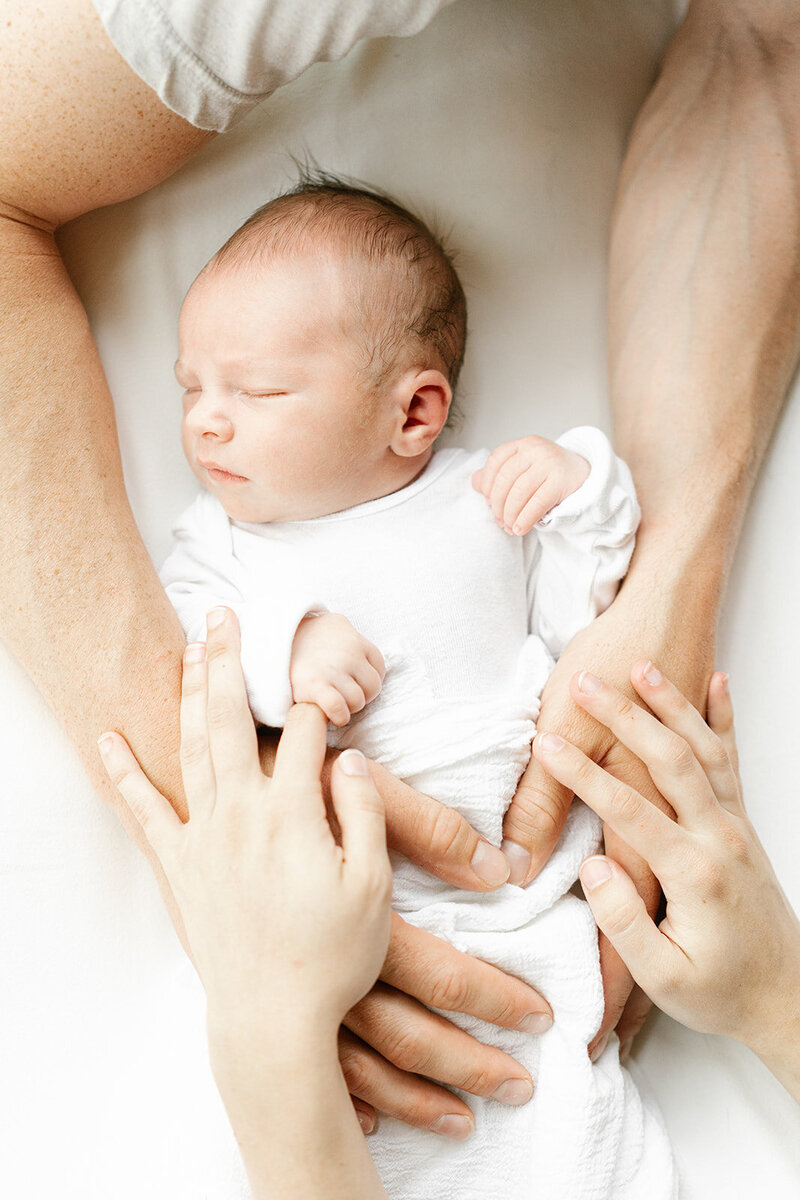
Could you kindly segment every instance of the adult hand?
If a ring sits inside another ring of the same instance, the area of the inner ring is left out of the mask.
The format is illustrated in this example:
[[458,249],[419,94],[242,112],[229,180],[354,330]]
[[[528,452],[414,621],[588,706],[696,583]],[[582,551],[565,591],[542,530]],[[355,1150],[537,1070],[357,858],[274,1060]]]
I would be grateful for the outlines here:
[[[703,651],[699,637],[691,655],[687,655],[670,621],[657,609],[644,607],[635,597],[632,601],[626,584],[612,605],[572,640],[557,664],[543,692],[538,730],[555,732],[577,746],[612,775],[636,789],[655,804],[668,808],[639,759],[607,728],[595,721],[590,713],[574,705],[569,682],[575,672],[586,667],[635,699],[627,673],[619,666],[638,651],[660,659],[694,701],[704,698],[711,670],[711,644]],[[560,835],[574,793],[551,775],[533,754],[505,818],[503,847],[512,865],[511,882],[528,883],[547,862]],[[603,1050],[609,1031],[616,1027],[622,1045],[628,1045],[644,1021],[651,1003],[639,989],[634,989],[631,975],[602,931],[598,938],[605,997],[604,1019],[589,1049],[594,1058]],[[651,915],[656,912],[661,892],[646,862],[607,825],[603,828],[606,848],[627,869]]]
[[708,691],[708,725],[680,691],[649,662],[638,662],[629,676],[637,693],[656,716],[650,715],[615,687],[583,671],[570,681],[574,702],[614,734],[645,765],[657,789],[676,813],[673,821],[643,795],[594,763],[581,749],[550,733],[536,735],[533,753],[546,770],[585,801],[649,863],[661,883],[667,900],[666,916],[657,929],[628,875],[615,860],[600,856],[587,859],[581,870],[581,882],[598,924],[626,962],[637,982],[668,1015],[699,1031],[729,1035],[754,1049],[800,1100],[800,922],[792,910],[744,809],[726,676],[714,674]]
[[342,754],[333,771],[332,797],[342,840],[338,846],[326,817],[320,777],[326,749],[327,718],[315,705],[297,705],[290,711],[271,780],[261,772],[254,725],[247,704],[235,617],[221,608],[209,615],[208,646],[190,644],[184,656],[181,705],[181,764],[190,820],[183,825],[167,800],[149,782],[122,736],[105,733],[98,744],[108,773],[139,822],[164,871],[181,914],[195,966],[208,995],[209,1023],[234,1023],[255,1056],[265,1029],[297,1021],[335,1033],[344,1014],[373,985],[389,941],[391,880],[382,803],[359,751]]
[[[502,1027],[523,1029],[535,1036],[552,1025],[552,1012],[546,1001],[526,983],[408,923],[393,912],[390,944],[379,982],[347,1015],[338,1039],[342,1066],[363,1129],[369,1133],[375,1126],[376,1110],[415,1126],[457,1139],[469,1136],[475,1125],[470,1107],[447,1089],[451,1087],[517,1105],[531,1097],[532,1085],[529,1074],[515,1059],[493,1047],[487,1047],[427,1007],[465,1012]],[[509,867],[501,852],[484,841],[458,812],[400,782],[378,764],[370,762],[371,775],[385,803],[388,845],[448,883],[478,891],[488,891],[506,881]],[[261,761],[270,772],[274,754],[270,737],[262,738]],[[329,752],[323,774],[323,787],[327,790],[337,754]]]

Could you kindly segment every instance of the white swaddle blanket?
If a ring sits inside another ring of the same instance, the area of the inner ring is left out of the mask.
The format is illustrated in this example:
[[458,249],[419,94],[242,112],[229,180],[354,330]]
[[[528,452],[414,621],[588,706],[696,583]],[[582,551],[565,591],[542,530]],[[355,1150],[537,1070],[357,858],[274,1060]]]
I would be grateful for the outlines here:
[[[204,615],[216,602],[230,604],[240,615],[245,676],[254,712],[263,722],[281,724],[288,705],[288,659],[295,627],[306,612],[323,607],[342,613],[385,653],[387,672],[381,696],[328,739],[335,746],[355,745],[415,787],[456,808],[495,846],[501,841],[503,816],[529,755],[539,696],[557,655],[572,635],[609,603],[629,561],[638,514],[629,473],[597,429],[578,429],[560,439],[591,462],[590,478],[523,540],[502,533],[469,480],[486,455],[442,450],[410,486],[378,500],[316,520],[256,526],[230,522],[218,501],[204,493],[181,519],[162,577],[190,638],[204,637]],[[585,1051],[602,1018],[603,1000],[594,923],[586,903],[570,894],[581,861],[599,847],[599,826],[594,814],[576,802],[550,863],[527,889],[509,885],[487,896],[454,889],[394,854],[394,906],[405,919],[522,978],[547,996],[555,1015],[554,1028],[540,1039],[459,1014],[445,1014],[462,1028],[511,1054],[530,1071],[536,1089],[532,1102],[518,1109],[465,1095],[476,1116],[476,1133],[466,1143],[452,1143],[385,1118],[369,1145],[392,1200],[502,1196],[504,1200],[670,1200],[675,1188],[671,1154],[658,1116],[645,1106],[618,1058],[614,1041],[594,1066]]]

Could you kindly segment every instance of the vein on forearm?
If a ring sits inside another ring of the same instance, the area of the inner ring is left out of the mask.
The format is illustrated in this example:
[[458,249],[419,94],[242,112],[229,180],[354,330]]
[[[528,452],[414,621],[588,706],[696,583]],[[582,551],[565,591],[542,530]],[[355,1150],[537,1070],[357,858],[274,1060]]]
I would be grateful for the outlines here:
[[676,576],[699,570],[698,587],[709,597],[719,596],[756,475],[796,365],[800,341],[800,23],[788,18],[765,33],[755,22],[782,5],[723,6],[711,0],[695,4],[667,54],[662,74],[635,128],[623,170],[613,230],[610,281],[610,358],[612,397],[618,449],[632,466],[644,514],[632,573],[654,564]]

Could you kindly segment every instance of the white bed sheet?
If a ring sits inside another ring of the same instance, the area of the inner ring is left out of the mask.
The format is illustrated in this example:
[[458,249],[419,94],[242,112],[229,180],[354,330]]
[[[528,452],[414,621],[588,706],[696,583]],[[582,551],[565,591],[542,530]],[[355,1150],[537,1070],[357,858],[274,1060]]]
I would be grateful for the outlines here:
[[[604,363],[604,282],[610,209],[624,141],[676,18],[667,0],[463,0],[414,40],[363,44],[342,64],[316,66],[153,193],[75,222],[62,236],[65,254],[89,313],[116,400],[127,481],[139,524],[156,563],[166,555],[170,522],[195,492],[179,447],[180,395],[172,380],[177,310],[187,285],[217,246],[255,207],[293,179],[291,153],[378,184],[451,231],[471,305],[471,336],[460,403],[466,418],[456,440],[472,448],[535,430],[551,436],[583,421],[609,426]],[[0,651],[0,754],[6,766],[0,822],[0,942],[4,971],[0,1029],[1,1125],[0,1194],[19,1200],[139,1200],[230,1200],[245,1193],[232,1142],[205,1060],[202,996],[166,919],[147,865],[89,787],[68,741],[17,665]],[[767,461],[745,529],[721,625],[720,665],[731,673],[750,810],[791,901],[799,907],[798,720],[787,664],[799,662],[800,638],[793,611],[800,596],[797,462],[800,451],[800,401],[794,397]],[[650,1021],[633,1058],[661,1105],[679,1157],[684,1200],[794,1198],[800,1193],[800,1114],[781,1088],[745,1050],[721,1039],[697,1036],[659,1015]]]

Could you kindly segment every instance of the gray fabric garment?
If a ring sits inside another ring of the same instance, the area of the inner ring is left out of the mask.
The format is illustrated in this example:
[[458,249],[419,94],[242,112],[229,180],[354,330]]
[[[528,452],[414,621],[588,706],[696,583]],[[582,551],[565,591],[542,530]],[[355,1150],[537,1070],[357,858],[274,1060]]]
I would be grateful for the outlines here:
[[197,127],[219,131],[228,129],[280,86],[293,80],[314,62],[342,59],[361,38],[414,35],[454,0],[234,0],[92,0],[114,46],[140,78],[155,90],[165,105]]

